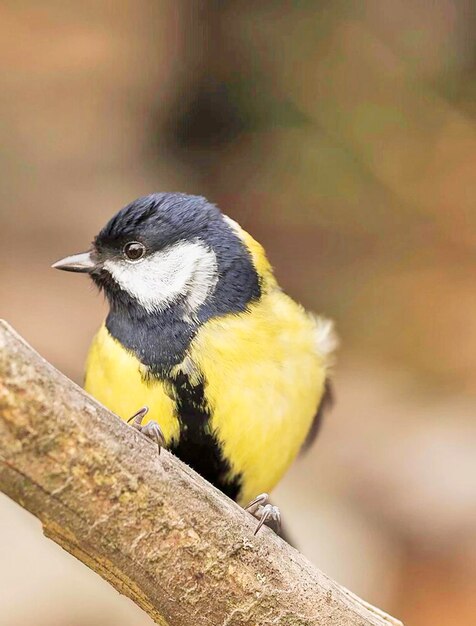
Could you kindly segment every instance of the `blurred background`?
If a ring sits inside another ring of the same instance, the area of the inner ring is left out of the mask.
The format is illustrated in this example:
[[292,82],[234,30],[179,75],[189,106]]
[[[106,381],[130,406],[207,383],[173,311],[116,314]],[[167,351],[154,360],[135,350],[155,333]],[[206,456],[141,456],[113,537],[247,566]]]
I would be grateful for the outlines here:
[[[63,255],[84,250],[104,222],[118,209],[136,197],[159,189],[204,194],[264,243],[282,286],[306,307],[335,318],[342,342],[334,378],[337,402],[313,451],[298,461],[273,496],[301,550],[323,571],[371,602],[405,620],[407,626],[468,626],[476,616],[476,15],[472,0],[225,1],[119,0],[115,2],[1,1],[0,6],[0,312],[38,351],[79,383],[89,340],[105,314],[105,305],[85,278],[51,271],[48,266]],[[39,522],[1,495],[0,500],[0,624],[7,626],[147,626],[152,621],[101,579],[41,535]]]

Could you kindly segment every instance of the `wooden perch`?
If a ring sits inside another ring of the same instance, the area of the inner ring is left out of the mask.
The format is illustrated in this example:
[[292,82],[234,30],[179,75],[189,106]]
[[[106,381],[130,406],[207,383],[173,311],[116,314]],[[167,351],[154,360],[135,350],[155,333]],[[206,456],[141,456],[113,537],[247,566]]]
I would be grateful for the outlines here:
[[255,520],[166,450],[158,457],[156,446],[103,407],[39,356],[4,322],[0,322],[0,489],[42,521],[44,533],[134,601],[158,624],[174,626],[228,625],[339,626],[385,626],[402,624],[364,602],[320,572],[299,553],[266,528],[254,537]]

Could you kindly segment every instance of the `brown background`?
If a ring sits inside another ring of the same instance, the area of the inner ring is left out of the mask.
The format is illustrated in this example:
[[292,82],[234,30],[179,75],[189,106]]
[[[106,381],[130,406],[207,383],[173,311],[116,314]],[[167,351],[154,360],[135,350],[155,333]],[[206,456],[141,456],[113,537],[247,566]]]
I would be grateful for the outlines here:
[[[105,312],[105,305],[84,277],[55,273],[48,266],[60,256],[82,250],[112,213],[133,198],[155,190],[179,190],[206,195],[264,243],[284,289],[307,306],[336,319],[342,342],[336,374],[337,403],[314,450],[296,465],[273,495],[303,552],[336,580],[415,626],[467,626],[476,616],[476,238],[475,13],[471,1],[400,0],[260,2],[174,1],[58,2],[1,2],[0,7],[0,311],[41,353],[79,382],[88,343]],[[4,497],[0,498],[0,623],[12,626],[148,625],[149,619],[88,570],[41,536],[38,523]]]

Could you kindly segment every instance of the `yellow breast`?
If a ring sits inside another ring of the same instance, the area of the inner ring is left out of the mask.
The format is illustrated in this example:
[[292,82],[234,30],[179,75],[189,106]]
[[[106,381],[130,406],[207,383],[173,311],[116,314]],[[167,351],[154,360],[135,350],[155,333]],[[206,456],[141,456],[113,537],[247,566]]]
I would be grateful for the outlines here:
[[[312,319],[296,304],[277,289],[250,307],[250,313],[227,316],[210,321],[201,328],[191,346],[189,360],[205,379],[205,397],[211,411],[211,427],[220,443],[234,475],[241,475],[243,488],[239,499],[246,502],[262,491],[271,491],[297,454],[307,434],[324,389],[325,367],[315,348],[315,328]],[[175,411],[175,405],[162,382],[145,378],[143,368],[137,359],[113,339],[103,325],[95,339],[89,354],[85,384],[86,390],[125,420],[145,404],[151,409],[146,419],[155,419],[160,425],[168,442],[179,437],[179,424]]]
[[206,324],[192,344],[191,357],[203,373],[206,381],[206,399],[212,409],[212,426],[222,444],[225,456],[230,462],[233,474],[241,474],[243,487],[240,500],[249,501],[260,492],[269,491],[275,486],[297,454],[308,432],[324,389],[325,367],[315,347],[315,328],[313,320],[295,303],[280,291],[274,291],[252,306],[248,314],[218,318]]
[[146,371],[137,358],[110,335],[104,324],[95,336],[90,349],[86,365],[85,388],[88,392],[120,417],[126,420],[142,407],[146,405],[150,408],[144,423],[152,419],[159,423],[168,443],[179,435],[179,424],[175,411],[175,403],[166,392],[166,387],[161,381],[157,380],[150,381],[145,375]]

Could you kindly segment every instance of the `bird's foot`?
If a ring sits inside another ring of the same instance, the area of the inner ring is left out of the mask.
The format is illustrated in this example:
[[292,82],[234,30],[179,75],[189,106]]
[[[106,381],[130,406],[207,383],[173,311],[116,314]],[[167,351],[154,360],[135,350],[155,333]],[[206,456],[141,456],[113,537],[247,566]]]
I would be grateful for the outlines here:
[[258,524],[254,532],[254,536],[257,534],[263,524],[267,525],[277,533],[279,533],[281,526],[281,516],[279,508],[273,505],[268,502],[268,494],[262,493],[249,503],[244,509],[248,511],[258,520]]
[[158,445],[158,453],[160,456],[161,448],[165,446],[165,438],[159,424],[155,421],[151,420],[146,425],[142,425],[143,419],[148,412],[148,407],[144,406],[127,420],[127,423],[130,423],[132,427],[138,430]]

